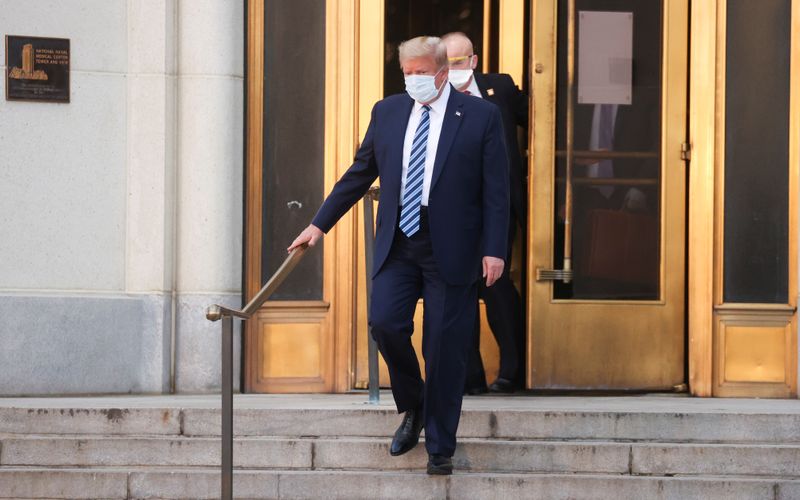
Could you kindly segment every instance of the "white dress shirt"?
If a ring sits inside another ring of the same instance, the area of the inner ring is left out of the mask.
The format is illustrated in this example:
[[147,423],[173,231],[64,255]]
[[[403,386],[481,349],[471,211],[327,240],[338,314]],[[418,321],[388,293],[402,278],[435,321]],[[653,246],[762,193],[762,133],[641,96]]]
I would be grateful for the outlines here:
[[[430,104],[428,138],[424,171],[423,187],[421,205],[427,206],[435,159],[447,104],[450,94],[450,83],[445,80],[445,88],[439,98]],[[406,130],[403,150],[400,199],[401,206],[407,177],[410,153],[412,148],[413,139],[422,116],[422,104],[415,102],[413,106]]]
[[471,79],[470,83],[466,89],[465,90],[470,92],[470,95],[481,98],[483,98],[483,97],[476,83],[474,75]]

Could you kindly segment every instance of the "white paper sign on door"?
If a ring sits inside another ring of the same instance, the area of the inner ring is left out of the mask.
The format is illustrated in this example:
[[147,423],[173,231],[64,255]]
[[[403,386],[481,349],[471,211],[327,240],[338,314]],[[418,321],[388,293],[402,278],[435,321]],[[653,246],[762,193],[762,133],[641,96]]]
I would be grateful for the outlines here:
[[622,12],[579,11],[578,62],[578,104],[615,104],[630,105],[632,101],[633,12]]

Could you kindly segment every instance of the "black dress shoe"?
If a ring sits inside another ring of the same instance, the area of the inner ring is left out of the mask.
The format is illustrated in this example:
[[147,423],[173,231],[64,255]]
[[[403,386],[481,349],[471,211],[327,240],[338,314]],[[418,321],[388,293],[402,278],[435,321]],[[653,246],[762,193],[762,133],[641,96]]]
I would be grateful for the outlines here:
[[429,454],[427,466],[427,474],[432,475],[451,475],[453,471],[453,465],[451,457],[447,457],[442,455],[433,454]]
[[514,393],[515,387],[513,381],[499,377],[489,386],[489,391],[495,393]]
[[418,444],[419,436],[423,426],[423,422],[422,407],[415,409],[406,411],[402,422],[396,431],[391,444],[390,451],[390,456],[399,456],[411,450]]

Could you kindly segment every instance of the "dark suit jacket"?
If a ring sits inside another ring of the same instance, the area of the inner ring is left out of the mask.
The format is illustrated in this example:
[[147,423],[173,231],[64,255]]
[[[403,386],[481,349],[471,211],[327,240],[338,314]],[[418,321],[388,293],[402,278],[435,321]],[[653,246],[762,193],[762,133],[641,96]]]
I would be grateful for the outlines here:
[[[451,88],[435,160],[428,202],[428,211],[433,254],[443,280],[452,285],[468,285],[480,278],[482,256],[506,257],[509,209],[508,164],[500,113],[497,107],[479,99],[463,95]],[[413,101],[406,93],[386,97],[374,106],[368,130],[351,166],[334,187],[311,223],[326,232],[361,198],[376,178],[380,177],[381,193],[378,211],[373,276],[379,272],[390,251],[398,220],[404,139]]]
[[474,78],[483,98],[499,107],[501,113],[509,161],[510,185],[510,196],[512,207],[517,219],[524,229],[527,218],[527,166],[520,154],[517,126],[526,128],[528,124],[528,98],[514,83],[510,75],[493,73],[487,74],[475,73]]

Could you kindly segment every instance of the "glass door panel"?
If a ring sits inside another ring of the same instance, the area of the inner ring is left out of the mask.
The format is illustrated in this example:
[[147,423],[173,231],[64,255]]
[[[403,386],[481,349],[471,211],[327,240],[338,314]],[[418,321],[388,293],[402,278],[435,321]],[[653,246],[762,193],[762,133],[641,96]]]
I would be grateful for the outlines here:
[[534,110],[531,169],[531,203],[529,299],[529,386],[535,388],[614,389],[670,389],[684,381],[684,339],[685,168],[680,149],[686,139],[688,27],[688,0],[533,0]]
[[556,179],[554,256],[557,262],[563,261],[566,225],[567,101],[572,95],[572,261],[573,277],[567,284],[560,280],[554,288],[554,299],[658,300],[659,296],[661,158],[662,2],[630,0],[577,0],[575,4],[574,91],[568,89],[567,39],[569,23],[568,0],[560,0],[558,7],[555,175]]

